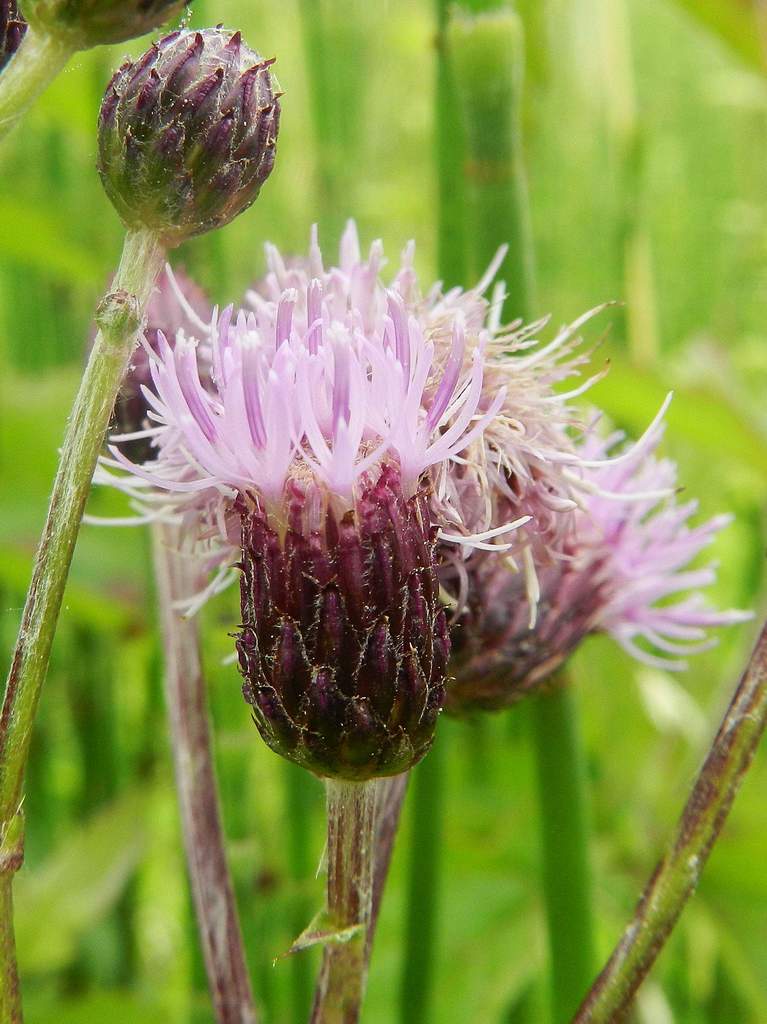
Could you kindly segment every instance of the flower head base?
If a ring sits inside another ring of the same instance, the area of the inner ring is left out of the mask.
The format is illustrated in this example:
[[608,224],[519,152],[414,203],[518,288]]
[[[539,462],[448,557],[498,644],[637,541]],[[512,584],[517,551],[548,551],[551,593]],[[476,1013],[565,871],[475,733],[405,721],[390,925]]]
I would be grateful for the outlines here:
[[99,45],[122,42],[145,34],[157,28],[182,11],[191,0],[25,0],[24,8],[30,22],[41,25],[50,33],[60,37],[71,38],[77,49],[84,49]]
[[0,72],[4,68],[18,48],[27,28],[26,22],[19,12],[16,0],[0,0]]
[[663,425],[657,421],[642,441],[617,456],[610,453],[623,437],[618,433],[604,441],[590,434],[580,446],[583,501],[561,560],[539,574],[540,593],[533,626],[528,598],[520,580],[497,563],[470,565],[465,619],[454,634],[455,650],[451,668],[456,677],[448,692],[448,709],[458,714],[474,709],[492,710],[512,704],[543,683],[590,632],[607,632],[637,660],[673,671],[687,667],[683,657],[706,649],[716,642],[705,634],[708,628],[745,621],[751,614],[737,611],[717,611],[706,607],[700,590],[715,581],[715,566],[689,569],[689,564],[730,520],[722,515],[699,526],[688,525],[698,503],[675,504],[677,466],[669,460],[657,460],[653,454],[663,434]]
[[442,703],[449,644],[445,615],[440,606],[434,560],[434,538],[424,493],[405,499],[396,470],[387,466],[373,484],[362,486],[355,509],[339,514],[310,486],[308,493],[293,483],[288,504],[288,524],[284,529],[256,506],[242,508],[242,627],[237,639],[240,668],[245,681],[243,689],[262,737],[272,749],[319,775],[356,780],[399,773],[412,767],[428,750]]
[[253,204],[273,167],[280,110],[271,72],[272,60],[266,60],[242,43],[240,34],[218,29],[179,31],[164,37],[135,62],[126,61],[114,76],[105,93],[99,120],[99,169],[104,188],[127,227],[149,227],[169,246],[227,223]]

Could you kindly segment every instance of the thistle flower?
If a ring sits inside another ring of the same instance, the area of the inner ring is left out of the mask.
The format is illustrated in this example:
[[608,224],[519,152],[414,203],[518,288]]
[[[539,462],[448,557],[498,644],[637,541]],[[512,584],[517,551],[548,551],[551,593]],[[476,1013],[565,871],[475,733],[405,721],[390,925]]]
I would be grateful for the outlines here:
[[189,237],[224,225],[253,204],[273,167],[280,110],[271,73],[272,60],[265,60],[243,43],[240,34],[220,29],[174,32],[157,42],[137,62],[125,61],[107,87],[99,119],[99,170],[104,188],[128,228],[151,228],[165,245],[175,245]]
[[18,48],[27,28],[26,22],[19,12],[16,0],[0,0],[0,73]]
[[507,396],[502,388],[491,400],[484,389],[485,347],[454,296],[452,320],[441,310],[437,330],[426,332],[435,303],[421,307],[410,252],[389,290],[378,281],[383,255],[379,242],[363,262],[353,226],[342,242],[340,266],[326,271],[315,239],[306,265],[289,269],[274,248],[269,250],[270,272],[260,292],[249,294],[250,311],[216,313],[198,343],[180,330],[172,347],[161,333],[157,354],[148,345],[153,387],[144,389],[153,425],[144,432],[157,456],[141,465],[131,463],[115,444],[100,476],[132,495],[145,517],[184,519],[220,569],[208,592],[224,585],[234,546],[240,547],[242,625],[236,640],[245,693],[262,736],[274,750],[321,775],[358,780],[407,770],[428,750],[443,698],[449,639],[437,581],[437,549],[481,545],[507,550],[503,538],[527,520],[506,522],[481,538],[453,532],[455,515],[445,519],[446,493],[439,493],[446,465],[458,461],[496,418]]
[[716,641],[706,636],[708,628],[746,621],[751,613],[709,609],[700,591],[715,581],[715,564],[693,569],[689,565],[731,519],[720,515],[698,526],[689,524],[698,507],[694,500],[679,505],[675,499],[677,468],[673,461],[654,457],[665,428],[659,417],[640,442],[615,455],[624,435],[616,433],[603,440],[590,431],[580,445],[583,502],[572,522],[572,531],[559,561],[540,572],[540,597],[533,611],[520,579],[498,562],[470,564],[467,571],[465,612],[454,634],[453,679],[448,694],[448,709],[457,714],[474,709],[491,710],[510,705],[533,690],[552,674],[590,632],[608,632],[631,656],[648,665],[676,671],[686,668],[685,656],[712,647]]
[[58,37],[71,39],[75,49],[84,49],[98,45],[122,42],[145,34],[157,28],[182,11],[193,0],[25,0],[24,7],[27,17],[31,23]]

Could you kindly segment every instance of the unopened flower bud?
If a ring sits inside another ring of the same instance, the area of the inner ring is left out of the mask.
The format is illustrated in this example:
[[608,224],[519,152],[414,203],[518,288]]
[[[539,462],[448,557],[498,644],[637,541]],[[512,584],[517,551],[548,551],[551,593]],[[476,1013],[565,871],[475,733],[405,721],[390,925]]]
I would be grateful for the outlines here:
[[26,31],[27,26],[24,19],[19,12],[16,0],[0,0],[0,72],[16,51]]
[[25,0],[24,9],[27,17],[34,26],[39,26],[47,33],[70,41],[75,49],[85,49],[99,45],[116,43],[141,36],[156,29],[181,12],[192,0]]
[[265,60],[243,43],[239,34],[219,29],[174,32],[152,46],[140,59],[124,63],[108,85],[101,109],[99,127],[99,169],[105,189],[127,227],[152,229],[166,245],[175,245],[189,237],[225,225],[252,204],[273,167],[280,110],[270,70],[273,60]]

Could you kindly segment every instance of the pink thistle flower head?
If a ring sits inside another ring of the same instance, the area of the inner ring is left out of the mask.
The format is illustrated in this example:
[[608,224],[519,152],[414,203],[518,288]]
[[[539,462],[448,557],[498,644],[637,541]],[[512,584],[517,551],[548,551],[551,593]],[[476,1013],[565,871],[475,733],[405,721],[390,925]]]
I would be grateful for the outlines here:
[[707,649],[717,642],[707,635],[709,628],[743,622],[752,616],[746,611],[717,611],[707,606],[702,591],[716,579],[716,565],[690,566],[731,518],[719,515],[699,525],[690,525],[698,502],[676,502],[677,466],[670,460],[655,457],[664,429],[660,415],[640,442],[615,455],[623,436],[618,432],[603,440],[590,430],[579,446],[581,505],[573,519],[571,533],[559,559],[539,573],[540,597],[534,610],[520,580],[498,562],[469,566],[468,596],[463,623],[455,630],[452,672],[456,675],[448,694],[448,709],[455,713],[508,706],[542,685],[590,632],[606,632],[641,663],[677,672],[686,667],[686,656]]
[[353,224],[344,235],[339,266],[325,270],[315,237],[306,263],[288,268],[275,249],[268,249],[269,273],[260,290],[249,293],[247,309],[215,313],[198,340],[179,330],[173,345],[160,333],[157,352],[147,345],[152,381],[144,390],[152,425],[144,432],[156,457],[141,464],[132,463],[114,443],[101,475],[131,495],[150,516],[187,519],[198,536],[217,536],[221,563],[240,547],[242,629],[236,641],[246,696],[261,734],[273,749],[321,775],[358,779],[404,771],[427,751],[443,699],[449,641],[436,572],[436,542],[457,547],[479,543],[504,552],[517,520],[497,525],[477,538],[455,530],[456,514],[445,516],[451,494],[440,482],[495,419],[507,398],[504,386],[489,395],[484,381],[487,339],[474,314],[482,299],[469,293],[435,324],[428,301],[420,298],[409,249],[390,287],[380,284],[383,250],[377,242],[363,260]]

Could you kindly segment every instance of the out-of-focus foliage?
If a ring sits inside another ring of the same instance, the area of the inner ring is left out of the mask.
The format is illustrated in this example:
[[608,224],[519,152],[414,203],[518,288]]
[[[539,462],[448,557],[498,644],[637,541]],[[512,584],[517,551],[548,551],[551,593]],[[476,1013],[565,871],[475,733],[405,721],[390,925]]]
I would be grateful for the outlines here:
[[[596,366],[609,357],[613,370],[593,396],[632,434],[644,428],[668,389],[676,390],[665,449],[681,462],[681,477],[707,514],[730,510],[738,518],[716,546],[721,576],[714,597],[723,606],[763,607],[767,453],[767,80],[760,73],[750,5],[740,0],[553,0],[519,3],[527,25],[530,72],[524,116],[542,311],[560,323],[609,298],[628,302],[605,312],[593,330]],[[34,740],[27,787],[28,851],[17,891],[17,914],[28,1017],[35,1024],[157,1022],[205,1024],[211,1020],[185,879],[164,721],[146,536],[141,530],[83,529]],[[346,216],[356,215],[364,238],[382,236],[390,251],[417,237],[419,270],[433,274],[435,234],[431,123],[434,29],[432,0],[337,0],[319,41],[336,49],[324,68],[331,81],[328,151],[318,158],[304,44],[318,45],[301,21],[298,0],[195,0],[193,23],[240,27],[253,47],[278,56],[284,115],[277,167],[256,206],[224,231],[188,244],[176,256],[220,304],[237,299],[263,268],[262,241],[303,250],[312,220],[321,222],[326,243],[336,243]],[[124,47],[79,55],[0,154],[0,649],[10,651],[67,412],[80,372],[92,309],[118,256],[121,233],[95,172],[95,119],[100,95]],[[544,948],[526,708],[466,725],[441,723],[448,778],[436,1021],[531,1024],[545,1020]],[[741,627],[678,678],[636,667],[605,640],[590,642],[574,665],[587,732],[593,812],[600,951],[607,954],[660,850],[749,647],[753,630]],[[256,989],[271,1022],[295,1022],[291,964],[278,958],[322,899],[322,880],[294,865],[319,863],[323,845],[321,786],[303,778],[305,819],[292,821],[296,779],[261,743],[248,717],[227,636],[238,620],[235,594],[224,594],[203,615],[224,813]],[[767,1019],[767,760],[756,763],[696,896],[642,997],[644,1021],[764,1023]],[[368,1024],[391,1024],[399,975],[406,860],[401,842],[383,912],[365,1017]],[[123,511],[117,496],[96,493],[90,509],[99,516]]]

